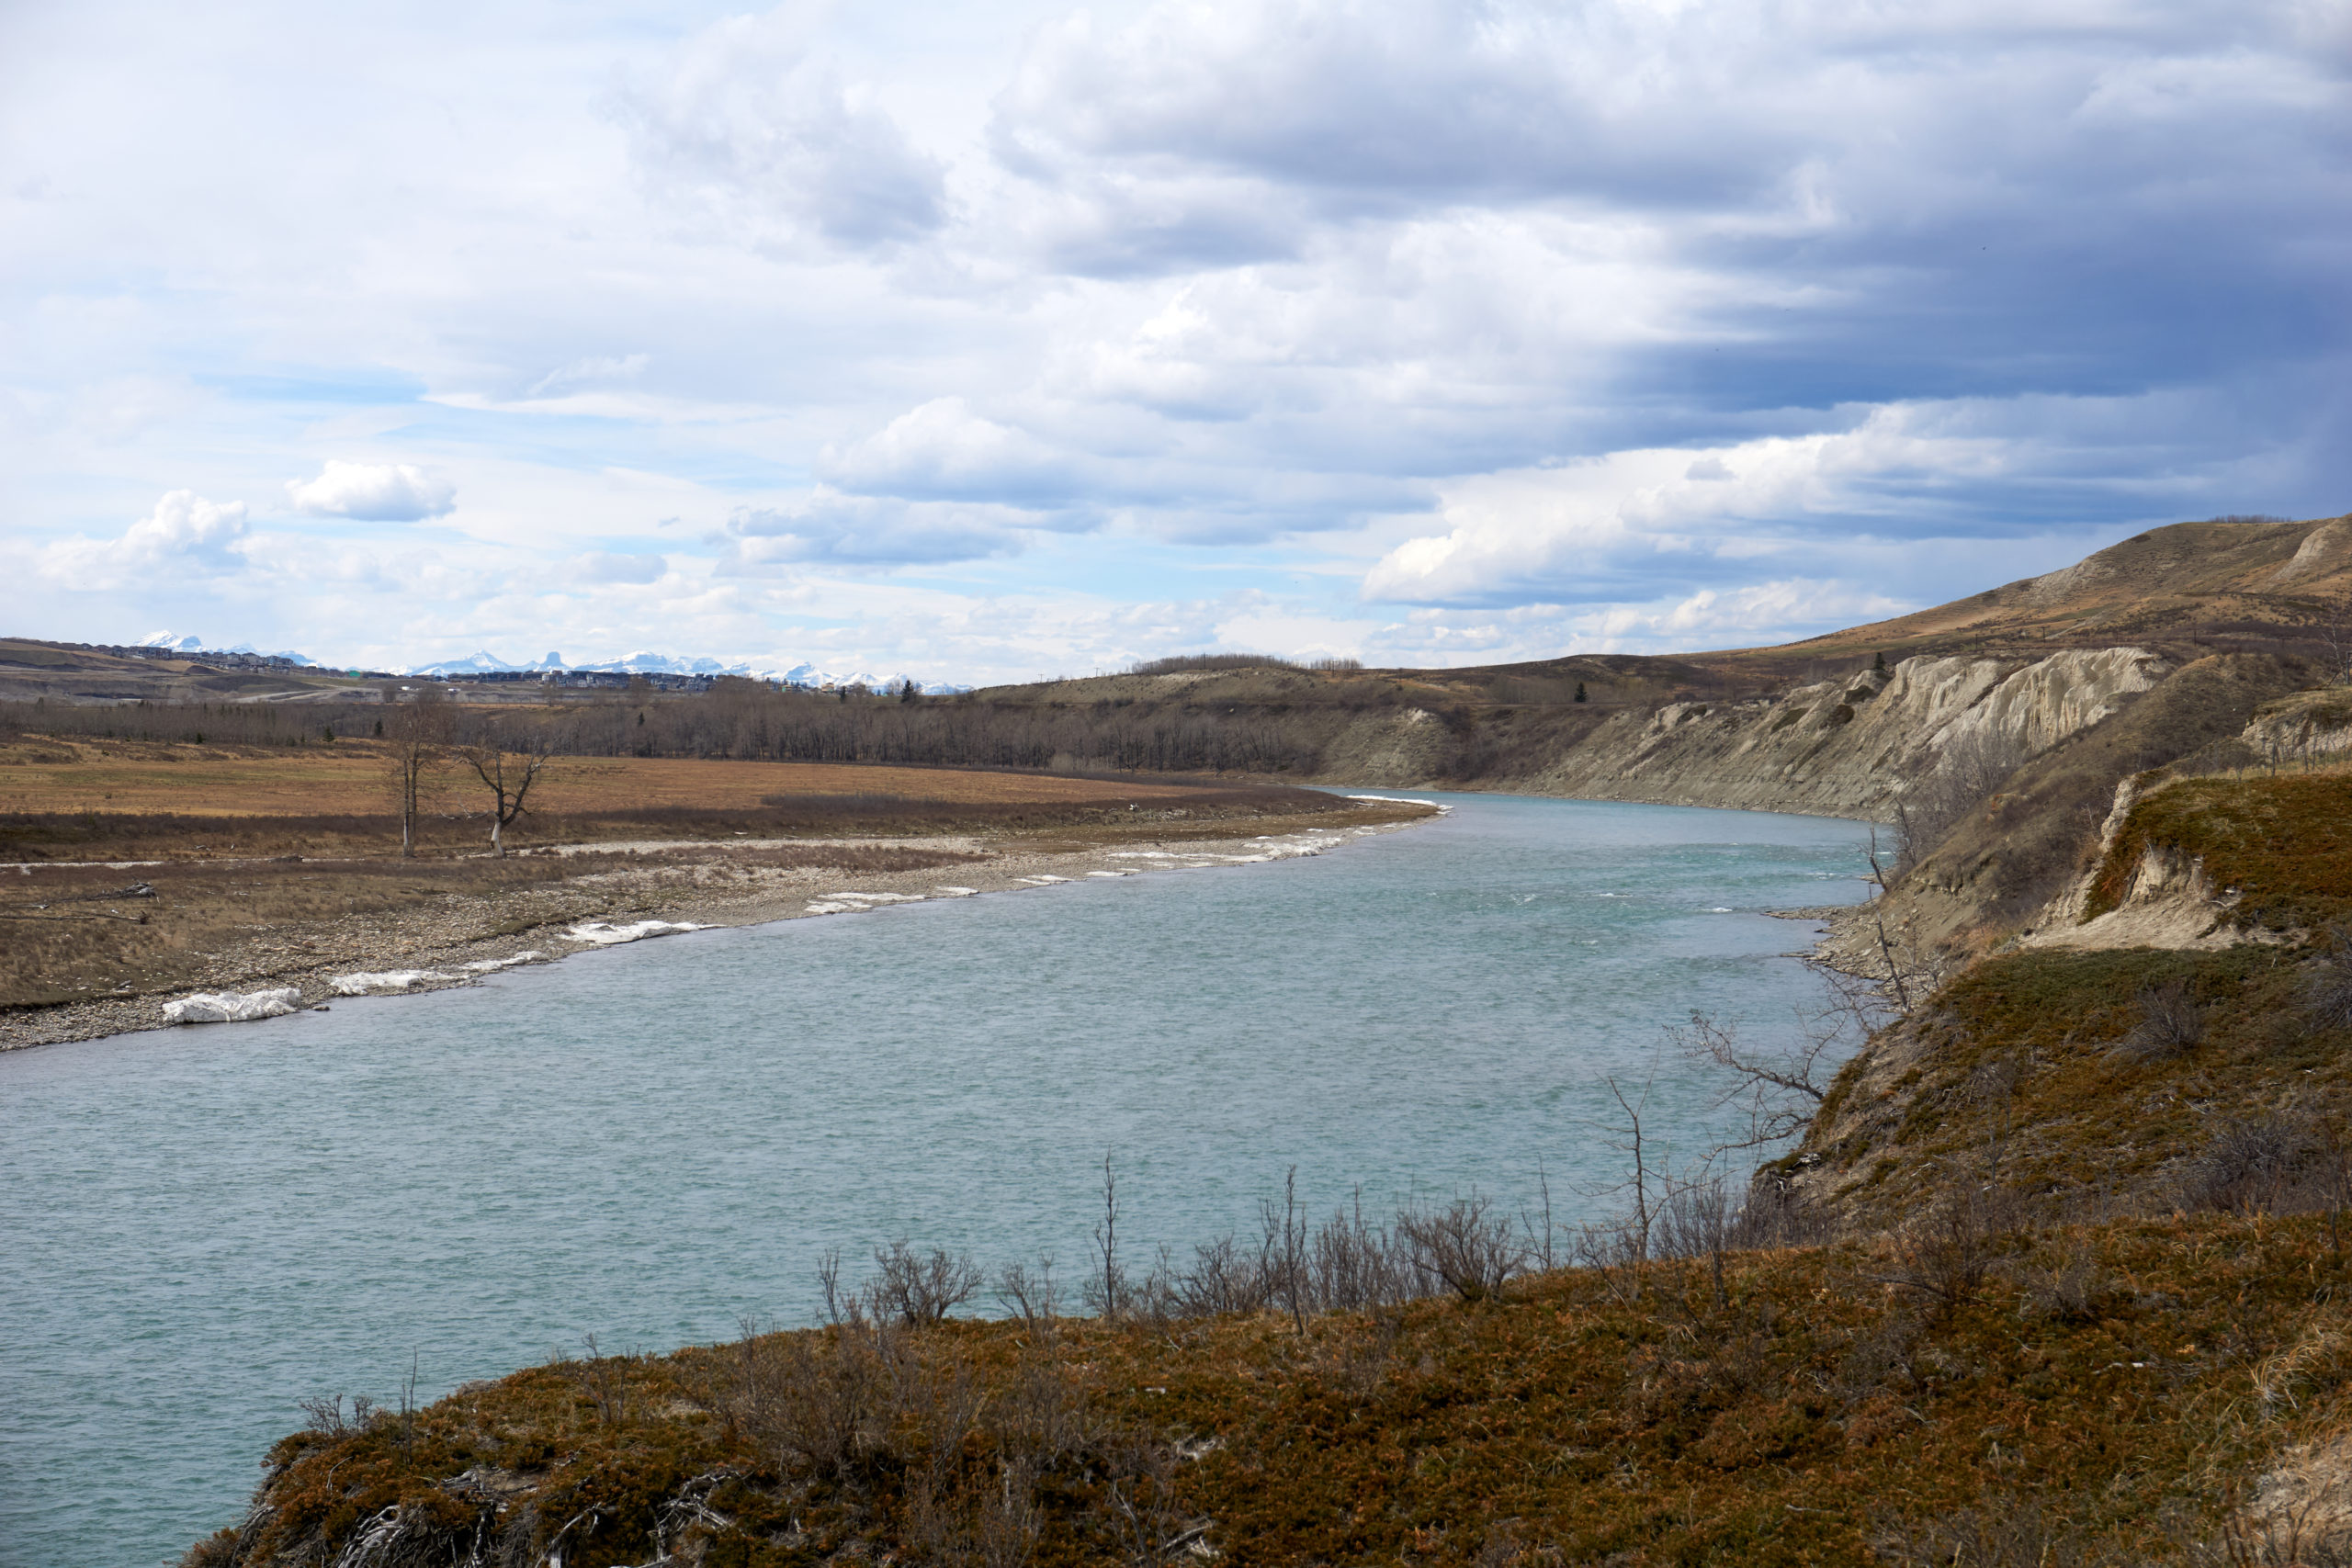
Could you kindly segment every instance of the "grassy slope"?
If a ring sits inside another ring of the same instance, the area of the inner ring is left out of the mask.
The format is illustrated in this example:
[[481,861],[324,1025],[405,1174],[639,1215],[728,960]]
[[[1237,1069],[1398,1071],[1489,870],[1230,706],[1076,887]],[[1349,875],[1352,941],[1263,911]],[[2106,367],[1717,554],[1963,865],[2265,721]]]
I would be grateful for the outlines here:
[[[1860,1222],[1889,1222],[1967,1173],[2042,1195],[2107,1193],[2134,1205],[2169,1204],[2207,1179],[2214,1140],[2230,1129],[2276,1125],[2306,1165],[2330,1125],[2352,1122],[2352,1032],[2312,1007],[2313,988],[2349,973],[2328,929],[2352,919],[2352,776],[2340,773],[2189,778],[2161,782],[2136,802],[2095,872],[2091,916],[2112,905],[2149,847],[2201,860],[2213,886],[2243,895],[2224,918],[2293,940],[2207,951],[2002,951],[1973,965],[1846,1065],[1803,1148],[1785,1164],[1810,1194]],[[2202,1038],[2167,1055],[2133,1048],[2153,997],[2169,991],[2202,1013]]]
[[2352,775],[2332,770],[2319,773],[2182,780],[2153,792],[2135,802],[2098,869],[2086,913],[2094,916],[2117,906],[2127,894],[2133,871],[2150,848],[2170,850],[2200,862],[2216,890],[2235,890],[2240,897],[2229,914],[2233,922],[2278,931],[2312,931],[2352,914]]

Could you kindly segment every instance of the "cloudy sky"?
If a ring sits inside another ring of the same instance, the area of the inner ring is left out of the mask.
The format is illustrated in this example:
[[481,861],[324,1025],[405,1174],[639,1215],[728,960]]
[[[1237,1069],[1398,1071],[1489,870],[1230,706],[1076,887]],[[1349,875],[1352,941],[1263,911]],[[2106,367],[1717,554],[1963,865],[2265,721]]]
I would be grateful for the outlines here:
[[377,665],[490,652],[586,661],[642,649],[965,681],[1082,671],[1211,646],[1426,664],[1755,644],[1812,634],[2055,567],[2149,524],[2227,513],[2331,514],[2352,507],[2352,5],[2343,0],[1563,0],[788,5],[761,11],[605,0],[202,6],[20,0],[0,22],[0,631],[101,642],[171,630]]

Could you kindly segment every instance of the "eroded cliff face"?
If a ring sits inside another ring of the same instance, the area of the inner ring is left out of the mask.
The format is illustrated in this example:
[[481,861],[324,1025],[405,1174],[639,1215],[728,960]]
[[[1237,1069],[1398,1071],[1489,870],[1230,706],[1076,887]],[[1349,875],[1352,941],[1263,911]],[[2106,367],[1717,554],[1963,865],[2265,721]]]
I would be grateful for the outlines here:
[[[1622,708],[1595,718],[1530,764],[1479,777],[1473,787],[1566,796],[1883,818],[1911,782],[1930,772],[1939,757],[1978,738],[1997,740],[2018,756],[2031,756],[2101,721],[2163,680],[2173,666],[2160,655],[2137,648],[2066,650],[2035,661],[1985,658],[1912,658],[1882,671],[1860,666],[1850,675],[1745,701],[1670,703],[1654,710]],[[1445,765],[1461,742],[1439,714],[1411,708],[1363,716],[1348,726],[1323,752],[1321,774],[1331,781],[1399,787],[1449,787]]]

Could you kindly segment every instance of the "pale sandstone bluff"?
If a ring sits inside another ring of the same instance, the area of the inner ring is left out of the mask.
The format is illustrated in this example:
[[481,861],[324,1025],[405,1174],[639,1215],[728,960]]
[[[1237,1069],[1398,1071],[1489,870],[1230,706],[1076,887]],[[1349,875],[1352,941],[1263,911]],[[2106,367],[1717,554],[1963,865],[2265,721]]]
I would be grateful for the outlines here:
[[[2077,950],[2142,947],[2176,950],[2210,950],[2245,943],[2291,943],[2308,940],[2308,933],[2233,923],[2229,914],[2243,896],[2237,888],[2214,888],[2200,860],[2168,845],[2151,844],[2141,853],[2117,908],[2085,919],[2099,873],[2143,787],[2136,777],[2119,784],[2111,810],[2103,824],[2095,865],[2038,915],[2018,946]],[[2238,738],[2251,757],[2278,764],[2352,752],[2352,699],[2339,687],[2296,693],[2256,714]]]
[[[1533,772],[1484,782],[1486,787],[1565,796],[1884,819],[1905,786],[1958,744],[1984,736],[2029,757],[2104,719],[2163,680],[2174,666],[2154,651],[2130,647],[2062,651],[2041,660],[1916,657],[1877,673],[1867,669],[1767,697],[1733,702],[1670,704],[1652,711],[1628,710],[1609,716]],[[1432,783],[1447,728],[1434,713],[1410,709],[1359,721],[1326,753],[1324,772],[1360,783],[1414,788]]]
[[2228,913],[2242,897],[2236,889],[2214,889],[2199,859],[2152,843],[2142,854],[2118,906],[2086,921],[2084,918],[2102,866],[2141,792],[2137,780],[2125,780],[2118,788],[2114,804],[2102,827],[2098,854],[2093,867],[2036,917],[2030,932],[2018,940],[2018,947],[2082,951],[2142,947],[2181,951],[2217,949],[2249,942],[2278,942],[2290,940],[2285,934],[2231,924]]

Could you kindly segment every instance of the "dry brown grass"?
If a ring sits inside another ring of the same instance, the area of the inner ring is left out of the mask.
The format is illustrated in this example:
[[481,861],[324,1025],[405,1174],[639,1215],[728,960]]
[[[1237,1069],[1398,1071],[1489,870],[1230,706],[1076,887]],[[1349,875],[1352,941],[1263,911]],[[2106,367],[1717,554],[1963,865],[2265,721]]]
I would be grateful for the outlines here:
[[[369,740],[348,740],[301,749],[169,745],[29,737],[0,747],[0,813],[165,814],[225,818],[379,816],[394,809],[382,747]],[[560,758],[541,787],[544,813],[558,817],[594,817],[617,812],[673,809],[754,812],[773,796],[887,796],[959,807],[1181,805],[1217,790],[1215,784],[942,769],[673,758]],[[475,809],[474,794],[452,769],[438,775],[432,810]]]

